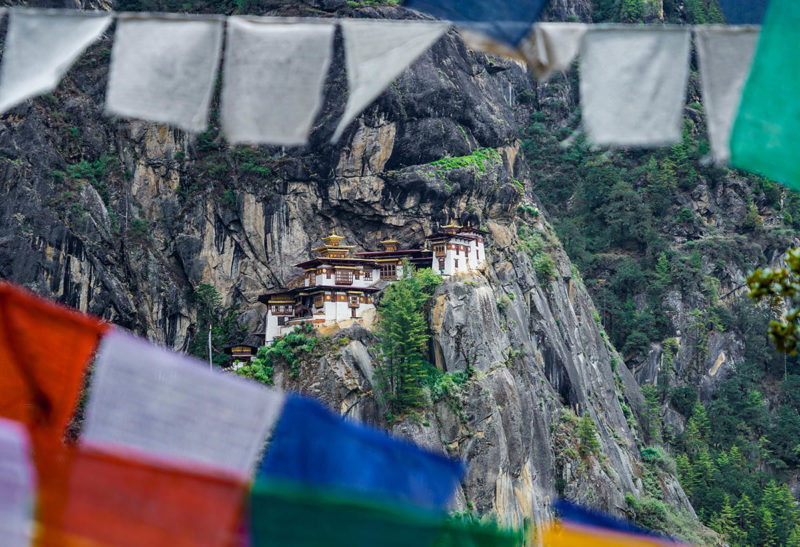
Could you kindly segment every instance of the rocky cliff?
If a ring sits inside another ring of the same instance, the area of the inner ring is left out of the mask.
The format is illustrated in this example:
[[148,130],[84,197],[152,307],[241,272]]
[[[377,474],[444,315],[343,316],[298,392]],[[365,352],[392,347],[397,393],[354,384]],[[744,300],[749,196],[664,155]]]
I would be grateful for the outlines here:
[[[412,247],[449,218],[482,223],[488,230],[488,267],[473,276],[451,278],[438,288],[430,314],[431,360],[444,373],[468,372],[467,379],[433,395],[424,413],[386,423],[374,393],[375,334],[357,326],[335,333],[327,351],[303,360],[297,375],[279,367],[274,374],[277,386],[314,394],[345,413],[466,459],[471,468],[453,509],[495,515],[510,525],[547,517],[549,500],[560,494],[620,514],[635,516],[629,496],[661,504],[658,526],[695,538],[699,523],[668,462],[662,468],[642,460],[641,396],[633,375],[609,341],[581,277],[562,250],[536,194],[537,174],[528,170],[518,140],[540,93],[524,69],[515,63],[474,53],[452,31],[428,52],[353,123],[337,146],[327,142],[343,106],[345,82],[340,43],[330,73],[325,105],[309,145],[302,148],[228,148],[214,127],[197,136],[138,121],[110,120],[102,116],[102,101],[111,43],[106,38],[85,55],[56,92],[18,107],[0,119],[0,180],[4,198],[0,204],[0,276],[107,319],[175,349],[187,349],[198,310],[192,296],[201,283],[213,285],[252,333],[263,332],[263,309],[257,295],[291,279],[296,264],[333,228],[359,249],[373,250],[381,239],[393,237]],[[578,417],[586,415],[595,423],[601,445],[599,452],[583,452],[576,431]],[[551,17],[586,16],[582,2],[556,2]],[[407,17],[399,8],[355,9],[357,16]]]

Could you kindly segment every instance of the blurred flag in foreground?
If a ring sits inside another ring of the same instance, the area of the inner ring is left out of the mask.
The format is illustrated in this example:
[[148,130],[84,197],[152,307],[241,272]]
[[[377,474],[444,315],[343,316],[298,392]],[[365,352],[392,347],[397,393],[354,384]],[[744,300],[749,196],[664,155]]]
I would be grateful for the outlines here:
[[676,547],[682,544],[672,539],[639,527],[628,522],[593,510],[587,509],[563,500],[558,500],[554,505],[554,509],[559,518],[558,523],[551,523],[543,528],[541,539],[543,545],[550,547],[576,547],[588,545],[599,546],[628,546],[632,547],[667,546]]
[[726,22],[733,25],[746,24],[759,24],[762,22],[769,0],[720,0],[720,6],[723,12]]
[[800,190],[800,164],[797,159],[800,148],[800,100],[800,72],[798,68],[797,46],[800,35],[800,3],[796,0],[772,0],[765,18],[751,71],[743,92],[737,118],[734,123],[730,144],[732,166],[762,175],[782,183],[795,190]]
[[259,471],[260,478],[289,480],[317,488],[332,488],[391,501],[397,501],[434,509],[445,509],[455,491],[464,472],[463,462],[424,450],[408,442],[392,438],[384,433],[341,418],[313,399],[289,395]]
[[253,543],[256,547],[279,545],[318,547],[358,547],[362,546],[403,547],[407,546],[420,547],[514,547],[523,545],[523,533],[499,529],[495,523],[482,523],[471,520],[461,520],[414,506],[372,499],[335,489],[322,489],[294,484],[260,480],[254,485],[250,502]]
[[528,33],[532,25],[539,17],[549,0],[497,0],[490,2],[483,0],[405,0],[405,6],[431,15],[440,19],[448,20],[459,26],[479,32],[499,42],[515,48]]

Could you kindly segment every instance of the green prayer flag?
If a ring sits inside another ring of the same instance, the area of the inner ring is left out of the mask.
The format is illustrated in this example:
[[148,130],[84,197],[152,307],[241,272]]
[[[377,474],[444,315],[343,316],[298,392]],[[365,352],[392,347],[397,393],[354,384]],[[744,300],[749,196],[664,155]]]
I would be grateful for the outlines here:
[[771,0],[763,24],[759,42],[749,78],[743,92],[738,114],[733,129],[730,144],[732,166],[766,176],[796,190],[800,190],[800,49],[800,0]]
[[253,546],[373,547],[377,545],[389,547],[495,547],[515,547],[523,545],[522,533],[502,530],[495,525],[451,518],[441,513],[405,504],[400,504],[328,490],[321,490],[292,483],[272,481],[257,481],[252,489],[250,511]]

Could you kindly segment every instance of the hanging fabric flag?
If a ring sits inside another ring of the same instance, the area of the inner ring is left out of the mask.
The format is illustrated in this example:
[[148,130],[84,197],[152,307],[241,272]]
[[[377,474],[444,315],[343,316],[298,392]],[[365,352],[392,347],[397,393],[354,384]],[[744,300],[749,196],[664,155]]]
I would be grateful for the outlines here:
[[520,44],[519,48],[535,76],[540,80],[545,80],[555,72],[565,71],[569,69],[579,50],[582,39],[588,28],[584,23],[537,23],[532,27],[531,32]]
[[0,416],[23,423],[30,429],[35,455],[62,443],[64,432],[76,406],[85,370],[99,340],[108,327],[98,320],[52,303],[5,282],[0,282]]
[[229,17],[228,22],[223,91],[221,101],[222,124],[227,140],[232,143],[259,143],[287,145],[301,145],[306,143],[312,124],[321,105],[323,84],[330,64],[335,26],[330,23],[279,23],[267,18]]
[[33,520],[33,513],[35,486],[34,472],[31,457],[31,451],[26,430],[17,422],[0,419],[0,537],[4,546],[13,547],[25,547],[30,545]]
[[653,147],[671,144],[680,141],[682,114],[688,75],[688,61],[690,38],[688,29],[668,28],[608,27],[590,30],[586,33],[581,47],[580,74],[580,88],[583,125],[591,141],[598,145]]
[[239,378],[210,370],[200,362],[163,349],[118,330],[113,330],[102,340],[94,371],[82,439],[97,445],[123,447],[178,464],[185,462],[219,468],[246,476],[252,472],[271,428],[279,415],[283,400],[282,393]]
[[29,98],[54,90],[63,76],[82,52],[104,32],[112,21],[112,17],[109,13],[77,11],[72,13],[52,10],[38,10],[11,8],[9,23],[0,71],[0,114]]
[[753,24],[759,24],[762,22],[769,0],[720,0],[720,5],[727,23],[732,25]]
[[162,15],[150,17],[132,14],[120,14],[118,20],[111,60],[111,66],[106,101],[106,110],[108,114],[174,125],[187,131],[198,132],[205,129],[221,50],[222,17],[194,18]]
[[559,519],[558,523],[546,523],[542,528],[540,539],[542,544],[551,547],[581,547],[587,545],[602,547],[626,546],[633,547],[678,547],[682,544],[668,537],[660,535],[620,519],[578,506],[560,499],[553,505]]
[[737,118],[734,123],[731,140],[731,164],[735,167],[760,174],[782,183],[795,190],[800,190],[800,123],[800,71],[798,67],[797,45],[800,41],[800,3],[795,0],[772,0],[766,14],[750,75],[743,92]]
[[448,23],[407,21],[343,20],[341,24],[344,38],[349,93],[345,111],[333,136],[332,141],[337,141],[346,127],[368,105],[400,74],[449,29]]
[[720,165],[727,164],[730,158],[729,143],[733,122],[737,112],[743,88],[750,68],[758,37],[758,29],[750,27],[736,27],[714,26],[712,27],[696,27],[695,34],[700,67],[703,98],[712,152],[716,163]]
[[282,545],[297,547],[340,547],[363,546],[401,547],[410,546],[419,547],[436,546],[511,547],[523,545],[522,534],[499,529],[496,525],[479,523],[474,521],[457,521],[442,514],[404,505],[384,503],[339,492],[324,491],[292,484],[269,481],[257,481],[253,488],[250,505],[254,547]]
[[444,509],[458,486],[465,467],[461,462],[441,455],[426,451],[410,443],[392,438],[384,433],[343,419],[312,399],[296,396],[289,396],[259,471],[260,477],[290,480],[319,487],[332,487],[381,498],[396,500],[431,508]]
[[41,545],[107,545],[136,547],[145,545],[232,546],[246,491],[246,484],[235,477],[217,474],[209,475],[193,469],[165,467],[153,461],[136,456],[110,454],[88,445],[69,452],[62,474],[43,482],[39,501],[42,532]]
[[461,27],[481,33],[499,42],[515,48],[528,33],[533,23],[537,20],[548,3],[548,0],[498,0],[491,2],[483,0],[405,0],[402,5],[428,14],[439,19],[447,20]]

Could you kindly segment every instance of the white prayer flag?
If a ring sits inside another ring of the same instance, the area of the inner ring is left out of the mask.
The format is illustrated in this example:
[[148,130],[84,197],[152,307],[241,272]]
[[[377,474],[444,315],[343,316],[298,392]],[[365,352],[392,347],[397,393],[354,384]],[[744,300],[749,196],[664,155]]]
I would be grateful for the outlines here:
[[447,31],[449,24],[444,22],[392,21],[363,20],[346,20],[341,22],[344,37],[349,93],[345,111],[332,139],[335,142],[352,120],[368,105],[400,74]]
[[305,23],[276,23],[267,19],[262,20],[240,17],[229,17],[228,24],[223,88],[221,102],[222,126],[227,140],[232,143],[262,143],[288,145],[305,145],[313,122],[322,102],[322,88],[330,63],[335,25],[328,23],[321,24]]
[[4,546],[13,547],[26,547],[31,544],[35,490],[34,470],[31,460],[31,451],[27,432],[20,423],[0,418],[0,537]]
[[743,88],[750,70],[759,34],[758,28],[752,27],[734,27],[713,26],[695,28],[695,34],[700,66],[703,99],[712,153],[717,164],[726,165],[730,158],[729,141],[734,120],[737,113]]
[[519,48],[535,76],[540,80],[545,80],[554,73],[567,70],[578,53],[582,39],[588,28],[584,23],[536,23],[532,28],[528,36],[520,43]]
[[115,35],[105,109],[108,114],[169,124],[188,131],[197,132],[205,129],[221,50],[222,19],[151,17],[132,15],[120,15]]
[[82,439],[96,446],[121,447],[140,451],[150,456],[178,463],[187,462],[215,467],[247,476],[252,472],[269,433],[281,412],[284,398],[282,393],[233,376],[210,370],[199,361],[163,349],[116,329],[104,336],[99,348],[86,415]]
[[67,14],[46,10],[28,10],[13,8],[10,14],[0,74],[0,114],[30,98],[54,90],[63,76],[83,51],[103,33],[112,21],[112,15],[95,12],[78,12]]
[[654,147],[680,142],[681,124],[688,74],[688,60],[690,41],[689,29],[681,28],[630,28],[609,27],[590,30],[585,34],[581,49],[580,72],[580,89],[584,127],[591,142],[600,145]]

